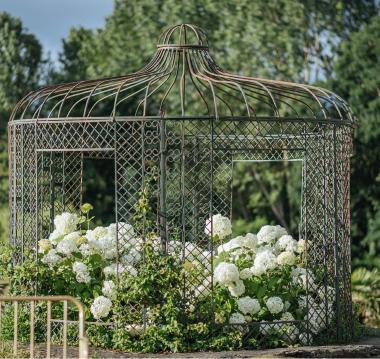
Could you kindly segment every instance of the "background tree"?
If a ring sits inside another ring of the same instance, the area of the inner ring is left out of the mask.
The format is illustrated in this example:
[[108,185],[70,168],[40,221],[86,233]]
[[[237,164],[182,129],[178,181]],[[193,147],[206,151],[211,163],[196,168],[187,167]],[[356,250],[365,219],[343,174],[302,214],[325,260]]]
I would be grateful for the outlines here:
[[358,31],[351,34],[348,39],[341,44],[338,57],[334,67],[334,76],[330,82],[334,89],[344,97],[352,107],[359,121],[355,134],[354,147],[354,155],[352,161],[352,186],[351,193],[352,209],[351,213],[352,217],[353,257],[354,264],[370,267],[375,266],[380,268],[380,182],[380,55],[380,17],[375,15],[369,24]]
[[8,172],[7,149],[7,138],[6,133],[7,123],[12,109],[17,101],[29,91],[37,86],[42,62],[42,47],[36,37],[25,30],[20,20],[4,12],[0,12],[0,240],[7,238],[8,202]]

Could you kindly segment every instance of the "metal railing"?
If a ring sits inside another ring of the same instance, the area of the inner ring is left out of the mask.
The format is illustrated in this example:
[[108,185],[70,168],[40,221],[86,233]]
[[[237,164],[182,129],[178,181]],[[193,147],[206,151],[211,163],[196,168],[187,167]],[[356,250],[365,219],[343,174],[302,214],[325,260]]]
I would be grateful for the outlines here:
[[[13,348],[12,353],[15,358],[19,357],[19,303],[29,303],[29,320],[30,324],[29,333],[29,354],[30,358],[36,358],[35,327],[35,321],[36,317],[35,312],[36,302],[42,303],[46,303],[47,308],[46,315],[46,358],[52,358],[52,323],[57,322],[57,318],[53,318],[52,311],[52,303],[57,302],[63,303],[63,317],[58,321],[62,323],[63,328],[62,333],[62,358],[66,359],[68,352],[68,324],[73,321],[68,320],[69,304],[75,306],[78,312],[78,329],[79,327],[78,338],[79,345],[78,352],[78,359],[88,359],[88,341],[85,335],[85,322],[83,306],[80,301],[70,296],[0,296],[0,348],[3,352],[5,342],[3,335],[3,307],[5,303],[13,303]],[[57,357],[56,352],[53,357]]]

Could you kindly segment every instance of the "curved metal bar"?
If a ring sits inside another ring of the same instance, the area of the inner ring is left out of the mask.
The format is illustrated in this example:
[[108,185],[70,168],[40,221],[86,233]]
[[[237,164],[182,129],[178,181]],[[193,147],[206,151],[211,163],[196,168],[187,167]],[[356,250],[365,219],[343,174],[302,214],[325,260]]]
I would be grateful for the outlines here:
[[[341,98],[330,91],[318,87],[281,81],[276,81],[230,73],[218,66],[208,51],[208,42],[205,32],[196,26],[189,24],[179,24],[165,30],[160,36],[156,52],[150,61],[138,71],[128,75],[95,80],[81,81],[39,89],[30,93],[18,102],[11,114],[10,120],[25,119],[31,109],[31,118],[37,121],[46,113],[47,117],[70,118],[73,111],[79,110],[83,118],[90,116],[99,104],[112,101],[111,116],[116,116],[119,105],[144,92],[145,95],[135,103],[133,111],[137,114],[143,105],[143,115],[148,115],[150,99],[154,96],[163,96],[160,100],[160,109],[164,108],[166,103],[173,103],[169,99],[173,97],[180,97],[180,107],[171,109],[167,108],[168,112],[184,116],[188,113],[186,98],[189,83],[193,86],[208,114],[212,113],[210,101],[220,101],[219,116],[232,114],[237,101],[241,110],[243,105],[248,117],[257,117],[258,107],[261,114],[281,118],[298,116],[305,113],[311,114],[316,118],[339,118],[345,123],[352,124],[355,120],[351,109]],[[58,116],[53,115],[58,107]],[[109,105],[103,107],[109,110]]]

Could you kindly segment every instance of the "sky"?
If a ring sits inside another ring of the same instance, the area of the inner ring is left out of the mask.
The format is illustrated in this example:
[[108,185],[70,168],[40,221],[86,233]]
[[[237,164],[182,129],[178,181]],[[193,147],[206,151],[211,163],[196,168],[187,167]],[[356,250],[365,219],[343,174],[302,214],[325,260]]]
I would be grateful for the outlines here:
[[113,0],[0,0],[0,11],[7,11],[12,15],[21,18],[24,25],[30,32],[35,34],[42,44],[46,53],[50,51],[53,62],[57,59],[57,55],[61,48],[61,40],[67,36],[70,28],[74,26],[81,26],[93,29],[102,27],[106,16],[110,15],[113,9]]

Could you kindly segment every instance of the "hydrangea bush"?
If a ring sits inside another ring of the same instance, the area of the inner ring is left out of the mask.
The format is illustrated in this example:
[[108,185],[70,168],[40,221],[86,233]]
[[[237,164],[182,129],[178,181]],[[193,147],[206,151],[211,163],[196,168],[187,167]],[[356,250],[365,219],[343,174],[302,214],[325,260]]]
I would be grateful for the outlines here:
[[[38,253],[30,252],[29,259],[14,267],[8,263],[8,275],[11,280],[11,294],[34,294],[34,280],[38,276],[37,289],[38,294],[71,295],[81,300],[85,307],[87,321],[96,321],[107,325],[88,326],[88,334],[93,345],[116,348],[131,351],[177,351],[211,349],[231,349],[241,347],[248,335],[250,346],[275,346],[287,344],[310,342],[324,330],[334,316],[325,317],[326,305],[329,313],[333,313],[334,289],[328,286],[327,302],[323,291],[314,290],[319,280],[315,274],[305,268],[305,241],[295,239],[281,226],[263,226],[257,234],[249,233],[227,240],[232,233],[232,227],[229,219],[219,214],[214,215],[205,222],[205,233],[212,238],[214,245],[213,253],[193,243],[170,240],[167,245],[167,252],[163,256],[161,240],[155,233],[147,233],[143,239],[136,234],[139,223],[114,223],[107,226],[92,226],[91,205],[82,206],[80,215],[65,212],[54,218],[54,229],[48,238],[39,240]],[[6,260],[2,255],[3,271]],[[303,323],[308,318],[309,326]]]
[[[270,334],[283,336],[285,341],[306,343],[308,338],[311,343],[313,338],[326,328],[332,319],[333,307],[335,292],[332,287],[327,287],[328,293],[327,304],[325,300],[325,287],[316,285],[319,281],[314,273],[306,269],[305,248],[305,241],[301,239],[297,241],[281,226],[264,225],[256,235],[249,233],[243,236],[238,236],[218,246],[214,259],[214,279],[217,285],[216,290],[220,299],[217,307],[216,318],[220,323],[228,322],[233,325],[260,323],[259,330],[264,335]],[[308,319],[309,325],[299,324]],[[268,322],[279,323],[278,325],[269,325]],[[325,311],[331,314],[326,318]],[[226,307],[231,309],[226,313]],[[225,304],[229,300],[229,307]]]

